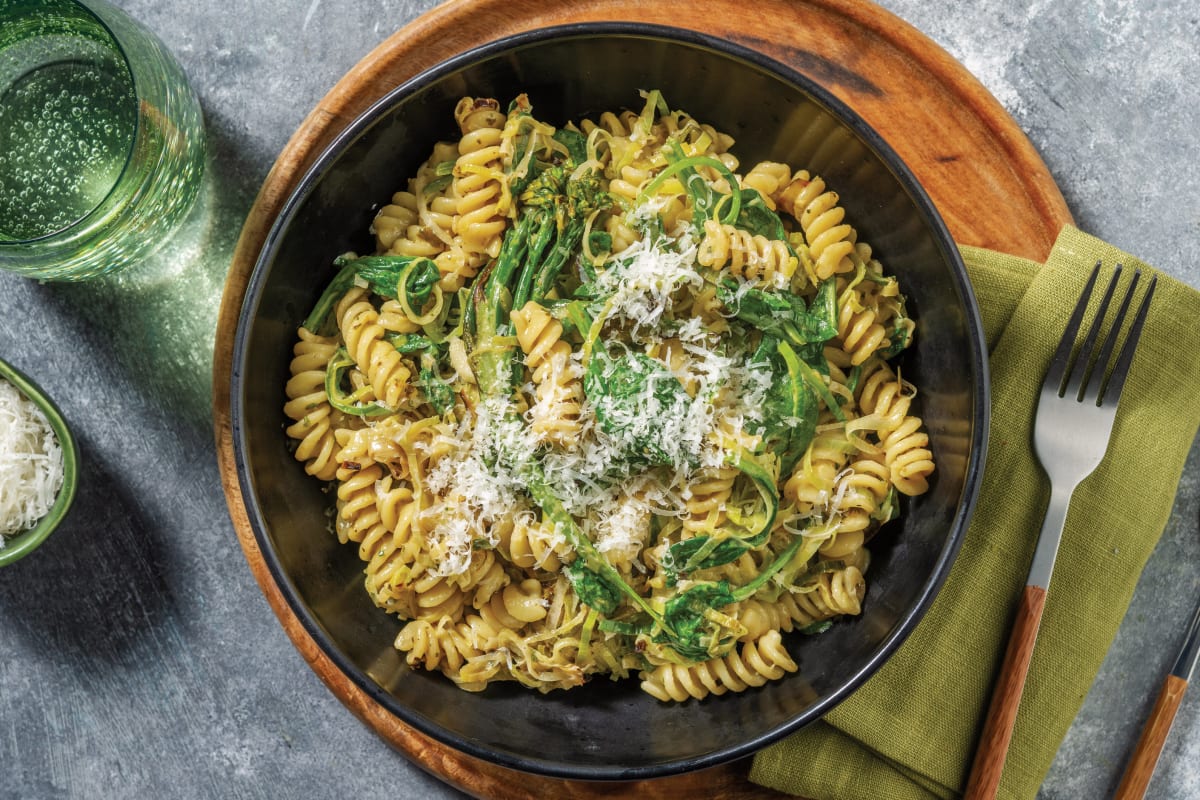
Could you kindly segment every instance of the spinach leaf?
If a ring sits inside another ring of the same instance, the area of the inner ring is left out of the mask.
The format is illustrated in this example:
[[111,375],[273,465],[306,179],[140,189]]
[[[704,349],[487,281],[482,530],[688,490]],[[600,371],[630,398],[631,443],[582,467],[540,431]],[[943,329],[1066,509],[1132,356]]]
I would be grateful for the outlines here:
[[436,264],[428,258],[413,256],[367,256],[356,258],[338,257],[333,263],[341,269],[328,284],[302,326],[313,333],[324,335],[332,333],[329,316],[337,300],[358,281],[364,281],[373,293],[395,300],[401,291],[406,291],[412,308],[419,309],[426,303],[440,277]]
[[570,161],[577,165],[584,163],[587,159],[586,136],[579,132],[560,128],[553,133],[552,138],[567,148]]
[[440,270],[430,258],[411,261],[401,274],[398,288],[397,296],[402,293],[407,301],[409,308],[418,313],[423,309],[441,278]]
[[748,323],[764,333],[786,341],[798,348],[825,342],[837,336],[836,282],[831,279],[821,283],[809,309],[801,297],[790,292],[746,288],[731,280],[722,281],[717,288],[718,297],[734,317]]
[[607,615],[612,614],[619,606],[622,595],[628,596],[642,611],[653,616],[655,612],[644,598],[625,582],[620,574],[597,549],[591,539],[581,530],[556,494],[547,484],[540,467],[532,462],[523,465],[523,472],[531,498],[541,509],[545,520],[555,525],[576,552],[576,560],[566,567],[566,575],[584,603]]
[[583,562],[583,558],[566,565],[564,569],[568,578],[580,599],[583,603],[606,615],[614,613],[621,602],[621,592],[597,572],[588,568]]
[[713,536],[701,535],[671,545],[663,561],[663,567],[676,579],[693,571],[719,566],[730,563],[738,558],[749,549],[747,543],[737,538],[719,539]]
[[760,362],[773,376],[770,387],[762,403],[762,422],[750,427],[751,432],[762,435],[765,448],[779,459],[779,475],[790,474],[814,437],[819,410],[817,397],[810,382],[805,379],[801,362],[785,343],[768,336],[763,336],[763,347],[774,345],[774,352],[768,352],[765,363]]
[[416,385],[422,392],[426,400],[434,409],[439,416],[444,415],[454,407],[455,394],[451,384],[445,381],[439,376],[432,357],[427,355],[422,358],[422,365],[419,371]]
[[753,188],[741,189],[741,206],[735,226],[754,235],[761,235],[770,240],[779,240],[787,243],[790,254],[796,255],[787,239],[787,232],[778,214],[768,207],[760,192]]
[[886,360],[894,357],[907,348],[911,342],[911,324],[906,316],[901,315],[896,318],[888,335],[889,345],[877,352],[880,357]]
[[600,430],[627,446],[626,457],[632,463],[659,465],[674,463],[672,448],[665,446],[671,426],[687,413],[691,399],[677,378],[661,363],[641,353],[627,351],[616,357],[612,357],[602,342],[593,351],[584,375],[584,392],[593,405]]
[[682,657],[696,661],[705,661],[717,654],[723,629],[709,619],[706,613],[709,609],[718,610],[736,601],[735,595],[727,581],[720,581],[715,583],[699,583],[677,594],[665,603],[662,615],[664,631],[655,637],[655,641],[668,644]]

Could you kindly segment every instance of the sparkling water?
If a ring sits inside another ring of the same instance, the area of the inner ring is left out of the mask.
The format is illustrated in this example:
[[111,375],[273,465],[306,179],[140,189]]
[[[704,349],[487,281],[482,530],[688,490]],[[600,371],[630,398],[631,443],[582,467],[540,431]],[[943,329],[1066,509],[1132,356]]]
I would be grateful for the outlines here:
[[87,8],[73,0],[0,0],[0,267],[43,279],[82,279],[114,270],[143,259],[167,239],[189,210],[200,188],[204,159],[204,136],[199,104],[177,62],[154,35],[103,0],[87,0]]
[[[128,161],[137,123],[138,105],[130,74],[123,60],[105,48],[95,45],[83,49],[95,51],[92,58],[77,57],[43,66],[19,78],[0,99],[0,236],[12,240],[30,240],[60,231],[93,211],[111,193]],[[53,42],[29,42],[30,46],[55,49]]]

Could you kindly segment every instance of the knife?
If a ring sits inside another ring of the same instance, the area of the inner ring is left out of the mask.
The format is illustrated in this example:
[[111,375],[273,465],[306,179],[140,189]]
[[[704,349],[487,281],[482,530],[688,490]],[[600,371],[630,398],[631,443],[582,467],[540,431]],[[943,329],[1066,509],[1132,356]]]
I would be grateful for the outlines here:
[[1165,678],[1154,706],[1145,724],[1113,800],[1137,800],[1143,797],[1189,682],[1200,660],[1200,605],[1198,605],[1181,650],[1170,672]]

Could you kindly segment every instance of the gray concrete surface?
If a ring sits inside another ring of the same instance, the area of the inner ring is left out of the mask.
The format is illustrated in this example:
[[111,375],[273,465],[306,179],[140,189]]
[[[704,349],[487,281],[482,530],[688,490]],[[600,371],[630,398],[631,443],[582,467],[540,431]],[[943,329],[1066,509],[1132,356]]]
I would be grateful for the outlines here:
[[[196,798],[453,797],[458,795],[394,753],[335,700],[289,644],[249,574],[228,519],[214,459],[210,422],[210,365],[217,307],[234,242],[258,187],[289,135],[332,83],[383,38],[433,4],[426,0],[311,0],[307,2],[116,0],[174,50],[201,96],[210,136],[209,172],[200,204],[180,235],[148,265],[117,279],[80,286],[44,285],[0,274],[0,354],[37,378],[59,402],[81,439],[86,476],[72,518],[38,554],[0,572],[0,798]],[[1173,0],[979,0],[884,0],[883,5],[920,29],[965,64],[1006,106],[1042,153],[1081,227],[1139,255],[1172,275],[1200,287],[1200,166],[1194,153],[1200,121],[1200,13]],[[1105,797],[1111,793],[1200,590],[1200,540],[1195,527],[1200,494],[1200,448],[1194,448],[1174,512],[1106,662],[1038,795],[1043,800]],[[1149,795],[1169,800],[1200,797],[1200,690],[1192,690],[1180,712]]]

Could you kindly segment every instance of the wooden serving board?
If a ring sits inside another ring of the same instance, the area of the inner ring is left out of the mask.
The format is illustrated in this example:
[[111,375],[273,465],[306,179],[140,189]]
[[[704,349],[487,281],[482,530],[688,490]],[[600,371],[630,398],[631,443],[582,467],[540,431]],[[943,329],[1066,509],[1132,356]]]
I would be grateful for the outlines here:
[[339,672],[309,636],[286,603],[263,560],[248,519],[235,467],[229,401],[232,352],[237,320],[250,274],[272,223],[292,189],[323,147],[376,99],[404,81],[448,57],[500,37],[540,27],[587,21],[630,21],[682,27],[729,39],[778,59],[820,83],[864,117],[905,160],[934,201],[957,241],[1039,260],[1046,258],[1062,225],[1072,221],[1067,205],[1038,153],[994,97],[955,60],[926,37],[890,13],[862,0],[646,0],[453,0],[430,11],[384,41],[333,87],[291,138],[268,175],[247,218],[231,266],[220,311],[214,357],[214,422],[219,464],[230,513],[244,553],[261,588],[295,646],[333,693],[380,736],[432,774],[473,796],[514,798],[677,797],[699,796],[725,798],[784,797],[748,782],[749,759],[700,772],[633,784],[566,782],[507,770],[460,753],[408,727],[376,703]]

